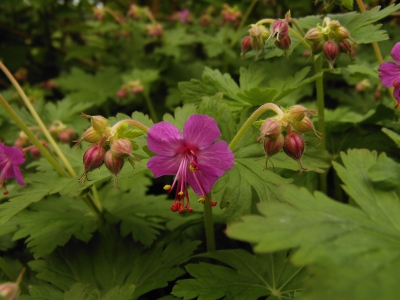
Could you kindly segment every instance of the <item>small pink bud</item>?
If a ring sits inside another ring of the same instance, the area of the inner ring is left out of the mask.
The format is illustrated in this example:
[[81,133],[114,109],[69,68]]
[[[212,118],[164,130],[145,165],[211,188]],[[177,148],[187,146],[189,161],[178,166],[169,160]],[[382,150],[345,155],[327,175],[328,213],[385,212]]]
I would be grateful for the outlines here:
[[37,159],[38,158],[42,155],[41,154],[40,150],[36,147],[32,147],[30,150],[30,153],[32,157]]
[[272,118],[269,118],[265,120],[261,126],[260,131],[260,136],[255,140],[258,141],[259,141],[263,139],[263,138],[270,137],[276,138],[277,136],[281,134],[282,127],[280,122]]
[[124,158],[116,155],[110,150],[105,153],[104,160],[105,164],[108,169],[114,176],[118,176],[124,164]]
[[143,93],[144,91],[144,87],[140,85],[132,87],[132,93],[135,95],[139,93]]
[[280,49],[286,51],[290,49],[291,41],[289,35],[288,35],[283,38],[275,41],[275,46]]
[[60,141],[64,143],[69,143],[71,139],[70,135],[65,131],[63,132],[61,132],[59,136]]
[[296,133],[288,133],[285,138],[283,148],[285,153],[290,157],[297,161],[299,165],[300,170],[300,174],[301,174],[303,170],[307,170],[302,166],[301,161],[302,155],[305,149],[305,143],[301,135]]
[[271,24],[270,29],[271,33],[271,37],[275,37],[278,40],[282,39],[288,35],[289,26],[287,21],[285,20],[276,20]]
[[264,140],[264,147],[266,159],[266,164],[265,169],[267,169],[267,165],[268,161],[271,157],[279,152],[282,148],[284,144],[284,136],[281,134],[277,135],[279,136],[274,137],[266,136]]
[[374,97],[376,100],[380,100],[381,98],[381,92],[377,91],[374,93]]
[[84,181],[87,177],[87,173],[94,170],[94,169],[98,168],[104,163],[104,159],[105,155],[106,152],[102,146],[95,144],[89,147],[85,152],[83,158],[84,167],[84,171],[83,175],[79,178],[79,181]]
[[339,50],[340,52],[349,54],[351,60],[353,61],[355,60],[352,54],[353,51],[352,50],[351,44],[348,41],[344,40],[343,40],[338,42]]
[[333,41],[326,41],[323,47],[323,54],[325,58],[328,62],[330,66],[331,69],[333,69],[333,65],[337,58],[339,53],[339,47],[337,43]]
[[1,299],[8,300],[17,300],[18,298],[19,291],[19,287],[17,283],[11,282],[8,282],[0,284],[0,295]]
[[252,40],[251,36],[248,36],[244,37],[241,43],[241,56],[242,56],[246,53],[250,51],[252,47]]
[[132,143],[127,139],[117,139],[112,141],[110,150],[112,151],[114,155],[121,157],[127,157],[132,156],[132,150],[133,152]]
[[311,48],[312,54],[315,55],[316,55],[322,52],[324,47],[324,43],[325,43],[322,39],[321,41],[317,41],[313,43],[312,42]]
[[304,37],[307,41],[311,42],[315,42],[320,41],[323,39],[323,34],[320,29],[314,28],[310,28],[312,29],[309,29]]
[[123,98],[127,96],[128,94],[126,90],[124,89],[119,90],[116,94],[116,97],[120,99],[121,98]]

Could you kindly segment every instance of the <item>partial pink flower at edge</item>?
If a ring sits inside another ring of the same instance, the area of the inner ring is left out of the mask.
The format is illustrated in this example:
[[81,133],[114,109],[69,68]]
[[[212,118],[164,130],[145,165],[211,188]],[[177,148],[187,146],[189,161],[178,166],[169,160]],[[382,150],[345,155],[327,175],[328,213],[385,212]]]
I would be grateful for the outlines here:
[[[173,124],[166,122],[160,122],[151,127],[148,133],[148,146],[150,150],[157,154],[149,160],[147,166],[153,172],[155,177],[167,175],[175,175],[175,178],[171,186],[166,186],[165,189],[170,191],[176,187],[175,203],[170,207],[174,211],[178,211],[182,214],[186,208],[189,212],[193,210],[190,206],[188,194],[188,185],[190,185],[196,194],[201,197],[202,202],[208,197],[207,195],[219,177],[232,168],[234,161],[234,157],[232,152],[225,141],[220,141],[214,142],[221,136],[216,121],[209,116],[196,114],[191,116],[186,122],[183,129],[183,134]],[[213,207],[217,202],[209,201]]]
[[393,94],[398,103],[395,107],[396,109],[400,103],[400,41],[394,45],[391,51],[391,56],[396,62],[385,62],[378,68],[379,74],[382,84],[388,88],[395,87]]
[[0,189],[4,187],[5,189],[5,194],[7,193],[6,186],[6,179],[15,178],[19,185],[25,185],[22,174],[19,168],[19,165],[25,162],[24,154],[22,150],[16,147],[5,146],[4,144],[0,142]]

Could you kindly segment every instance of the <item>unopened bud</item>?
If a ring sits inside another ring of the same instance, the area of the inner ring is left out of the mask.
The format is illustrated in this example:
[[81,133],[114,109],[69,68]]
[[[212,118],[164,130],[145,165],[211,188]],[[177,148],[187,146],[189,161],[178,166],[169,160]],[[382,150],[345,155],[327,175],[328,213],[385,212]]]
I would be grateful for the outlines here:
[[300,175],[303,170],[307,170],[302,166],[301,161],[302,155],[304,151],[305,147],[305,143],[301,135],[296,133],[289,133],[289,134],[285,136],[283,148],[285,153],[290,157],[297,161],[299,165],[300,171]]
[[318,41],[317,41],[313,43],[312,43],[311,47],[311,51],[313,55],[316,55],[322,52],[323,51],[324,43],[326,43],[322,40]]
[[18,299],[19,289],[19,287],[17,283],[11,282],[8,282],[0,284],[0,298],[6,300],[14,300]]
[[326,41],[323,47],[323,53],[324,57],[328,62],[330,66],[331,69],[333,69],[333,65],[337,58],[339,53],[339,47],[337,43],[333,41]]
[[132,156],[132,152],[133,148],[132,147],[132,143],[127,139],[115,139],[111,144],[111,149],[110,149],[114,154],[115,155],[121,157],[127,157]]
[[250,51],[252,47],[252,40],[251,36],[248,36],[244,37],[241,43],[241,56],[242,56],[246,53]]
[[109,126],[107,119],[99,115],[93,116],[87,115],[83,113],[82,112],[82,116],[86,118],[90,118],[91,120],[91,124],[94,130],[99,132],[102,133],[106,132],[108,130]]
[[85,152],[83,157],[84,169],[85,173],[92,171],[97,168],[98,168],[104,163],[104,159],[105,155],[106,152],[102,146],[95,144],[96,145],[91,145]]
[[38,158],[42,155],[41,154],[40,150],[36,147],[32,147],[30,150],[30,155],[31,153],[32,157],[37,159]]
[[349,54],[350,59],[353,61],[355,60],[352,54],[352,49],[351,45],[348,41],[344,40],[338,42],[339,50],[340,52]]
[[128,94],[126,90],[124,89],[119,90],[116,94],[116,97],[120,99],[120,98],[124,98],[124,97],[128,96]]
[[287,113],[288,114],[288,118],[291,123],[300,121],[306,116],[311,117],[316,115],[317,113],[317,111],[310,109],[307,108],[301,105],[294,105],[290,107]]
[[283,38],[275,41],[275,46],[280,49],[286,51],[290,49],[291,41],[289,35],[288,35]]
[[271,24],[270,29],[271,33],[271,37],[275,37],[278,40],[282,39],[288,35],[289,26],[287,21],[285,20],[276,20]]
[[293,123],[292,124],[293,131],[297,132],[298,133],[304,133],[308,132],[313,131],[318,138],[322,140],[321,133],[316,130],[314,125],[312,121],[309,117],[305,116],[301,121]]
[[273,137],[269,137],[269,136],[264,139],[264,145],[265,155],[267,159],[266,166],[267,169],[267,163],[270,157],[276,154],[283,148],[284,142],[284,136],[281,134],[277,135],[279,136]]
[[265,120],[261,126],[260,131],[260,136],[255,140],[258,141],[259,141],[267,137],[272,137],[274,138],[281,134],[282,126],[280,122],[272,118],[269,118]]
[[143,93],[144,91],[144,87],[140,85],[132,87],[132,93],[135,95],[139,93]]
[[[88,128],[83,135],[80,141],[83,141],[81,140],[91,143],[99,143],[103,136],[103,134],[98,131],[95,131],[93,127],[92,126]],[[78,142],[79,144],[79,141]]]
[[114,176],[118,176],[124,164],[124,158],[121,157],[116,155],[110,150],[105,153],[104,160],[105,164],[108,169]]
[[65,131],[63,133],[62,131],[59,135],[59,138],[61,142],[65,143],[69,143],[71,139],[70,135]]
[[311,42],[315,42],[320,41],[323,39],[323,33],[317,28],[313,28],[309,29],[304,37],[307,41]]

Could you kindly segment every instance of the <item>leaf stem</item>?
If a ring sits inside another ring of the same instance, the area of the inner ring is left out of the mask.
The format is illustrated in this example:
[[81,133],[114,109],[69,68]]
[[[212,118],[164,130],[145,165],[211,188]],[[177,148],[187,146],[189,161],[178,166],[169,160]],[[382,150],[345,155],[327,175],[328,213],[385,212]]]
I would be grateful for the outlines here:
[[153,103],[148,94],[148,93],[145,92],[144,95],[145,100],[149,110],[151,118],[155,124],[158,120],[157,114],[154,107]]
[[55,152],[62,162],[72,177],[76,177],[77,175],[55,141],[46,127],[39,116],[31,103],[23,90],[12,74],[9,71],[5,65],[0,61],[0,67],[2,71],[3,71],[17,91],[27,107],[39,126],[41,130],[53,148]]
[[14,282],[17,278],[17,276],[12,270],[7,263],[3,258],[4,257],[0,256],[0,267],[8,277],[9,277],[10,281]]
[[[324,150],[326,150],[326,133],[324,113],[325,111],[324,95],[323,78],[322,76],[317,77],[315,82],[316,84],[317,108],[318,106],[318,130],[321,134],[323,138],[321,141],[320,147]],[[319,173],[320,181],[320,189],[323,193],[327,194],[327,172]],[[315,74],[318,74],[322,72],[322,56],[318,54],[315,58],[314,62]]]
[[0,95],[0,104],[14,121],[27,136],[34,145],[38,148],[41,153],[49,162],[53,167],[61,176],[68,177],[68,175],[64,169],[62,167],[57,161],[42,144],[29,129],[16,113],[14,111],[4,98]]
[[126,120],[122,120],[116,123],[112,128],[116,130],[116,129],[124,123],[127,123],[138,128],[144,132],[147,133],[149,130],[150,129],[141,123],[137,121],[129,119],[124,119]]
[[258,1],[259,0],[252,0],[252,1],[248,7],[238,27],[232,40],[231,39],[230,48],[231,48],[235,45],[238,39],[240,32],[247,20],[251,12]]
[[205,197],[204,210],[204,219],[205,229],[207,248],[207,252],[211,252],[216,250],[214,226],[212,211],[212,207],[210,205],[210,199],[209,197]]
[[283,112],[276,104],[272,103],[266,103],[261,106],[255,111],[252,114],[246,121],[242,126],[230,143],[229,147],[232,151],[234,148],[243,136],[244,134],[248,129],[257,119],[262,113],[268,110],[272,110],[278,115],[282,117],[283,116]]

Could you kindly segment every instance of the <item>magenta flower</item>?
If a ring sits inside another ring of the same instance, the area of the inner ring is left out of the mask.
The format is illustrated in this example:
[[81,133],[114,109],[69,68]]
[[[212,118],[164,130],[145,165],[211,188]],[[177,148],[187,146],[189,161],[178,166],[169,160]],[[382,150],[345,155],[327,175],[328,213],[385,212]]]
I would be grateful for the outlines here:
[[188,9],[184,9],[177,12],[178,16],[178,17],[181,23],[187,24],[185,23],[190,23],[192,19],[190,12]]
[[[163,188],[170,191],[176,187],[175,201],[171,206],[171,210],[183,213],[185,208],[190,212],[194,210],[191,208],[187,189],[189,184],[197,195],[202,197],[199,201],[204,203],[207,196],[217,179],[233,166],[234,161],[234,157],[232,152],[225,141],[214,142],[220,137],[220,132],[215,120],[209,116],[196,114],[191,116],[185,123],[182,134],[179,129],[170,123],[166,122],[160,122],[151,127],[148,133],[148,146],[151,151],[158,154],[149,160],[147,167],[153,172],[155,177],[159,177],[165,175],[176,175],[172,185],[167,185]],[[210,205],[215,207],[216,203],[210,200]]]
[[380,72],[379,76],[383,85],[389,88],[392,87],[396,87],[393,94],[397,101],[398,102],[395,108],[400,104],[400,41],[394,45],[391,52],[391,55],[395,62],[385,62],[377,69]]
[[8,193],[6,186],[6,178],[16,178],[17,182],[21,185],[25,185],[21,172],[19,168],[19,165],[25,162],[24,154],[22,150],[16,147],[12,147],[6,146],[0,142],[0,173],[1,171],[0,178],[0,189],[4,187],[5,189],[4,195]]

